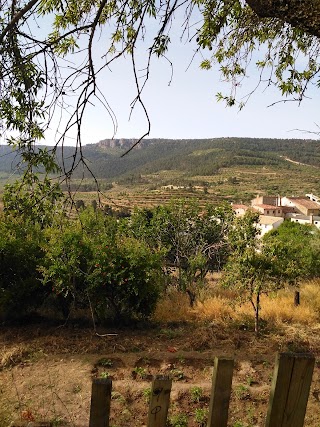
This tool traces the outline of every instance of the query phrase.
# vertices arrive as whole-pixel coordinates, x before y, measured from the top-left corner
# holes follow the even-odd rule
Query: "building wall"
[[[274,216],[279,217],[283,217],[283,213],[281,207],[279,210],[279,208],[275,206],[274,209],[264,209],[264,210],[263,214],[266,215]]]
[[[305,225],[313,225],[319,229],[320,229],[320,217],[318,216],[310,216],[308,217],[306,216],[303,218],[298,217],[294,216],[290,216],[290,220],[293,222]]]
[[[277,206],[278,198],[278,196],[258,196],[250,202],[252,206],[255,205],[264,204]]]
[[[262,223],[259,223],[258,226],[259,231],[260,229],[260,234],[259,238],[261,238],[268,232],[274,229],[276,229],[281,225],[284,220],[283,218],[280,218],[274,222],[270,224],[271,223],[265,224],[263,222],[263,218],[261,217],[260,216],[260,221],[262,221]]]
[[[295,207],[295,205],[291,200],[286,197],[282,197],[281,200],[282,207],[283,206]]]
[[[302,205],[297,202],[295,204],[297,208],[302,214],[307,216],[312,215],[319,215],[319,209],[310,209]]]

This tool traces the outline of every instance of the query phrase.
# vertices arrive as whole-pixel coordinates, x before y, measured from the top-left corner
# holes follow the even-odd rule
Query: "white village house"
[[[258,229],[260,230],[260,238],[264,236],[264,234],[265,234],[270,231],[277,228],[283,223],[284,219],[283,217],[269,216],[265,215],[261,215],[259,219]]]
[[[312,194],[308,194],[304,197],[296,197],[266,196],[261,196],[259,195],[251,201],[251,206],[233,204],[232,206],[237,216],[242,216],[249,208],[260,213],[259,228],[261,231],[260,238],[269,231],[278,228],[285,219],[289,219],[294,222],[313,225],[320,229],[320,198]]]

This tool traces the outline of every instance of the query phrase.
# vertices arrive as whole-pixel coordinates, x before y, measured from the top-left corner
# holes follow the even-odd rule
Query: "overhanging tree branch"
[[[319,0],[246,0],[248,5],[251,7],[260,18],[277,18],[314,36],[320,37],[320,4]]]
[[[40,0],[31,0],[30,2],[26,4],[27,5],[14,15],[12,19],[9,23],[3,30],[0,34],[0,44],[4,42],[3,41],[7,33],[9,33],[15,26],[25,14],[33,8]]]

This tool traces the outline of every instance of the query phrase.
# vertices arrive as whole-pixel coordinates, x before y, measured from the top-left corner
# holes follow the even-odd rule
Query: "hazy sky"
[[[215,95],[220,91],[228,94],[229,88],[228,84],[220,81],[219,69],[215,67],[208,71],[198,68],[202,58],[196,57],[188,69],[194,50],[192,43],[179,43],[178,38],[173,36],[173,45],[168,55],[173,64],[173,78],[170,85],[171,68],[165,60],[154,59],[151,68],[150,78],[143,93],[143,99],[151,121],[151,138],[208,138],[236,136],[241,137],[302,138],[317,138],[317,136],[304,133],[294,129],[317,131],[316,123],[320,125],[318,105],[320,90],[314,87],[309,91],[310,99],[305,99],[300,106],[295,102],[282,103],[269,107],[271,103],[281,100],[281,94],[273,88],[266,89],[262,86],[253,94],[245,108],[239,112],[236,107],[232,108],[227,107],[221,102],[217,102]],[[134,78],[132,73],[130,60],[120,59],[102,74],[98,82],[117,118],[118,126],[115,138],[140,138],[147,128],[147,123],[141,108],[138,104],[129,122],[130,104],[135,96]],[[88,111],[82,129],[82,143],[95,143],[102,139],[113,137],[113,126],[107,112],[96,102]],[[248,93],[256,86],[257,74],[253,66],[241,87],[244,94]],[[100,58],[106,47],[102,36],[95,46],[96,58]],[[137,53],[138,61],[141,60],[141,68],[146,55],[146,47],[141,46]],[[52,131],[47,132],[46,143],[50,144],[54,142],[54,130],[57,122],[53,122]],[[72,146],[72,137],[66,142]]]

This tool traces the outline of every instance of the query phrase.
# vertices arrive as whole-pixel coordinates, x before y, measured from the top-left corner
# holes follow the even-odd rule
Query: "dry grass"
[[[213,321],[217,321],[225,323],[231,320],[233,316],[234,312],[233,308],[230,303],[229,299],[219,296],[213,296],[202,302],[197,303],[195,310],[198,319],[208,321],[208,320]]]
[[[167,323],[179,321],[181,322],[188,321],[192,321],[197,320],[197,316],[196,311],[190,308],[189,299],[186,294],[182,294],[178,292],[171,292],[171,293],[162,298],[162,299],[158,304],[155,312],[153,317],[155,321]]]
[[[280,295],[275,298],[263,297],[261,304],[262,308],[261,315],[264,319],[276,325],[287,324],[299,324],[312,326],[319,321],[319,317],[316,311],[302,299],[301,305],[297,306],[294,306],[293,297],[293,292],[289,295]]]
[[[214,294],[205,298],[201,294],[201,301],[198,301],[192,310],[189,305],[189,300],[187,296],[176,291],[164,297],[158,305],[154,318],[157,321],[164,322],[193,321],[212,321],[225,324],[247,322],[249,318],[253,320],[253,308],[249,302],[237,303],[233,293],[229,290],[224,291],[222,288],[215,290]],[[320,304],[319,281],[314,281],[303,284],[300,289],[301,297],[301,306],[295,307],[293,301],[293,289],[287,289],[270,296],[263,295],[261,298],[261,318],[270,324],[279,327],[293,324],[309,326],[313,326],[320,321]]]
[[[6,348],[5,346],[1,349],[0,354],[0,370],[6,368],[14,366],[20,363],[28,357],[30,353],[29,349],[25,346],[19,345],[18,346],[10,347]]]
[[[320,294],[319,290],[320,286],[320,280],[315,280],[304,284],[301,291],[302,299],[304,301],[308,304],[308,306],[313,308],[314,312],[315,311],[318,315],[320,319]]]

